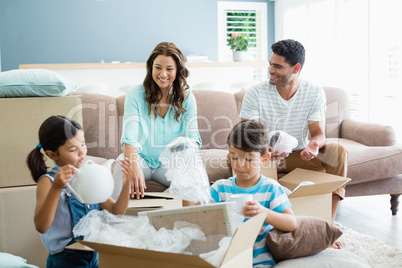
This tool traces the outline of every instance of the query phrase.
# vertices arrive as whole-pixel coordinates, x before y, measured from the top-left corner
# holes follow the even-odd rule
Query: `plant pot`
[[[246,61],[247,56],[246,51],[234,51],[233,54],[233,61],[238,62],[242,62]]]

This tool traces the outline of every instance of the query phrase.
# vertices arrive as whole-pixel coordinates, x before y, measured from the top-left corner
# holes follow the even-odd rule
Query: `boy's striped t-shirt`
[[[259,182],[251,188],[240,188],[235,183],[237,175],[228,179],[222,179],[215,182],[211,187],[211,195],[215,202],[222,202],[229,201],[232,194],[253,194],[253,199],[259,202],[263,206],[276,212],[282,213],[285,210],[291,206],[288,198],[279,183],[275,180],[261,175]],[[256,240],[253,247],[253,267],[270,267],[274,265],[275,261],[270,253],[270,251],[265,242],[267,233],[273,229],[273,226],[264,222],[264,223]]]

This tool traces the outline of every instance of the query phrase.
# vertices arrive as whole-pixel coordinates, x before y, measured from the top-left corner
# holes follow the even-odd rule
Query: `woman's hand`
[[[131,172],[129,176],[131,183],[131,197],[134,198],[134,194],[135,194],[137,199],[141,198],[139,197],[144,197],[144,193],[146,188],[144,175],[142,170],[139,166],[137,162],[133,162],[131,166]]]
[[[66,187],[67,183],[68,183],[71,181],[72,175],[76,173],[75,167],[73,165],[69,165],[69,164],[59,168],[55,176],[53,187],[58,188],[56,189],[61,189],[65,187]]]
[[[247,201],[246,205],[242,207],[242,214],[246,217],[252,217],[257,215],[267,210],[267,208],[263,206],[258,202],[254,200],[250,201]]]

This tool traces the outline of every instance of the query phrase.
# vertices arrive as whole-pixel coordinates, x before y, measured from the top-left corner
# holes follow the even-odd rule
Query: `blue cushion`
[[[38,268],[37,266],[28,264],[27,265],[26,260],[18,256],[17,256],[7,253],[0,252],[0,268]]]
[[[76,88],[76,84],[72,81],[61,76],[53,71],[42,69],[18,69],[0,73],[0,97],[46,97],[65,96],[71,93]]]

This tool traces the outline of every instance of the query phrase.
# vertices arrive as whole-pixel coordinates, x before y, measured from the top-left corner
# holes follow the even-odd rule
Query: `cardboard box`
[[[176,268],[201,267],[216,267],[197,255],[191,255],[161,252],[157,251],[138,249],[84,241],[81,241],[76,244],[81,244],[99,252],[99,268],[129,267],[133,266],[138,267],[153,267]],[[263,213],[252,218],[239,226],[233,236],[228,249],[221,263],[218,267],[225,268],[245,268],[252,267],[252,247],[264,221],[267,213]],[[210,238],[216,235],[226,235],[227,228],[206,228],[205,224],[217,223],[219,225],[227,225],[227,222],[219,221],[227,218],[223,209],[218,217],[215,210],[202,209],[207,206],[195,206],[180,209],[164,210],[165,216],[159,223],[164,222],[167,226],[172,221],[187,219],[190,214],[193,223],[197,222],[208,238]],[[80,248],[76,245],[73,245],[68,248]]]
[[[36,201],[36,186],[25,186],[21,187],[0,188],[0,252],[6,252],[26,259],[28,264],[32,264],[41,267],[46,267],[46,261],[48,254],[40,239],[40,235],[35,228],[33,218],[34,220],[34,216]],[[3,266],[1,262],[0,260],[0,267]]]
[[[179,208],[182,207],[182,199],[169,193],[157,192],[145,192],[144,198],[136,199],[130,199],[126,215],[130,215],[134,216],[138,215],[139,212],[146,211],[165,209]]]
[[[260,174],[265,176],[266,177],[271,178],[276,180],[278,179],[277,172],[277,165],[276,161],[267,161],[267,163],[263,164],[261,167]],[[235,174],[234,171],[233,174]]]
[[[61,97],[42,97],[20,98],[0,98],[0,112],[1,116],[0,133],[0,147],[2,150],[2,156],[0,160],[0,187],[35,185],[28,168],[26,165],[26,158],[29,152],[34,149],[38,142],[38,131],[40,126],[46,118],[52,115],[64,115],[74,119],[82,125],[82,110],[81,97],[76,95]],[[53,162],[49,160],[46,164],[52,168]]]
[[[289,196],[289,199],[292,204],[292,209],[295,215],[300,215],[313,216],[321,218],[331,222],[332,218],[332,192],[341,187],[352,179],[330,174],[298,168],[278,179],[277,172],[277,166],[275,161],[268,161],[265,165],[261,167],[261,174],[267,177],[277,180],[281,185],[286,187],[292,191],[303,181],[309,181],[314,182],[314,185],[303,186],[298,189]]]
[[[294,192],[289,195],[289,199],[292,204],[292,209],[295,215],[303,215],[319,217],[328,221],[331,222],[332,208],[332,192],[341,187],[352,179],[321,172],[313,171],[298,168],[279,179],[279,183],[283,186],[287,187],[290,190]],[[314,183],[313,185],[304,185],[295,190],[295,189],[302,181],[310,181]]]

